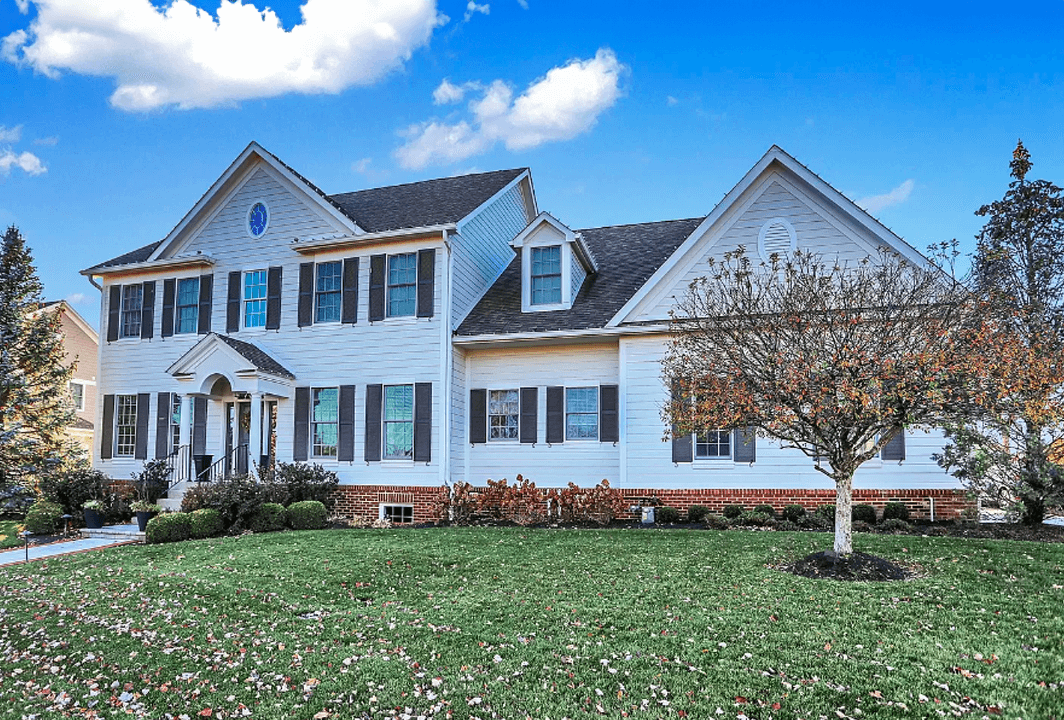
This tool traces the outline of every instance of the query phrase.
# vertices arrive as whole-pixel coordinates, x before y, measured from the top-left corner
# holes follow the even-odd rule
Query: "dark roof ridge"
[[[508,168],[472,173],[465,173],[458,175],[452,175],[440,177],[435,177],[419,180],[389,185],[369,187],[358,190],[347,191],[333,194],[326,197],[332,198],[338,196],[355,194],[356,193],[370,191],[387,190],[411,186],[426,183],[435,182],[467,177],[473,177],[501,173],[516,172],[520,174],[529,170],[529,167],[519,167],[517,168]]]
[[[645,222],[623,223],[612,225],[607,225],[581,228],[577,229],[572,230],[577,233],[586,231],[603,230],[654,225],[667,223],[684,222],[688,222],[696,220],[701,221],[708,217],[704,215],[702,216],[693,216],[685,218],[678,218]]]

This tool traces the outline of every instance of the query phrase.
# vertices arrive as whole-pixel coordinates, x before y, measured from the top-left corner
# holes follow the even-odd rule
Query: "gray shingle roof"
[[[224,335],[215,333],[217,337],[235,350],[256,368],[274,375],[291,379],[296,377],[268,354],[253,344]]]
[[[376,188],[329,196],[281,160],[277,160],[316,193],[365,230],[371,233],[457,222],[469,214],[526,170],[521,168],[435,179],[388,187]],[[146,261],[160,244],[161,240],[90,267],[86,272]]]
[[[660,222],[578,230],[598,265],[599,273],[586,279],[571,309],[545,312],[523,313],[521,309],[521,258],[516,257],[461,324],[456,334],[461,336],[578,330],[603,327],[699,225],[704,217]]]
[[[520,168],[430,180],[329,196],[330,200],[367,232],[377,232],[458,222],[525,171]]]

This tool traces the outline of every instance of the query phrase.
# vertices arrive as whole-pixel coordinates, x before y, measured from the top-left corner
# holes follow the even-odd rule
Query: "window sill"
[[[415,466],[415,461],[411,459],[391,458],[389,459],[382,459],[379,463],[380,467],[401,468],[411,468]]]
[[[710,459],[712,458],[696,458],[692,463],[692,468],[700,470],[729,470],[742,465],[746,465],[749,463],[736,463],[730,458]]]

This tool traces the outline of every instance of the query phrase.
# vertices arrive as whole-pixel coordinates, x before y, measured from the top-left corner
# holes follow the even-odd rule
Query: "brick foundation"
[[[831,489],[811,490],[791,489],[633,489],[621,489],[622,496],[632,505],[652,500],[657,504],[672,506],[684,514],[691,505],[707,506],[711,513],[718,514],[728,505],[741,505],[748,510],[759,504],[769,504],[778,512],[788,505],[799,504],[809,511],[835,502],[835,491]],[[370,520],[377,520],[380,504],[413,505],[414,523],[436,522],[433,506],[440,496],[440,487],[416,487],[341,485],[336,489],[334,514],[346,517],[360,516]],[[853,503],[873,505],[880,516],[887,502],[898,501],[907,506],[913,519],[931,519],[931,500],[934,504],[934,519],[939,520],[958,519],[964,511],[976,507],[964,491],[957,489],[887,490],[853,489]],[[619,519],[636,519],[634,513],[627,513]]]

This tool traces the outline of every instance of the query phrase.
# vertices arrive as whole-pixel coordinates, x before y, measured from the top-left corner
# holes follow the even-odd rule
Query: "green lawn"
[[[11,520],[0,520],[0,549],[6,549],[19,546],[23,543],[18,536],[19,526],[19,521]]]
[[[0,570],[0,717],[78,717],[89,704],[100,716],[305,718],[350,717],[568,718],[592,717],[789,718],[986,716],[1064,718],[1064,545],[858,534],[858,548],[923,568],[920,579],[885,584],[820,582],[779,572],[769,566],[830,545],[824,533],[432,529],[285,533],[111,550]]]

